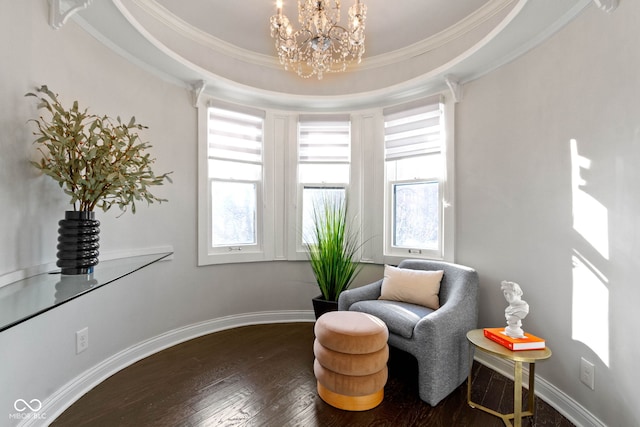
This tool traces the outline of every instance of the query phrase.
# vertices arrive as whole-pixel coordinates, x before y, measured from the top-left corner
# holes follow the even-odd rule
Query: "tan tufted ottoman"
[[[387,379],[387,364],[389,353],[387,342],[388,330],[385,324],[376,317],[365,313],[346,311],[336,311],[323,314],[316,322],[314,330],[316,338],[314,344],[314,371],[317,381],[318,393],[325,402],[339,409],[358,411],[372,409],[382,402],[384,395],[384,389]]]

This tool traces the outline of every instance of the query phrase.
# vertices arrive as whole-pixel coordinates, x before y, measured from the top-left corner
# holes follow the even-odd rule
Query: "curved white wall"
[[[536,372],[610,426],[640,425],[634,355],[640,354],[640,342],[633,318],[640,295],[637,277],[640,260],[639,235],[640,135],[640,58],[638,50],[640,3],[624,1],[611,15],[592,7],[539,48],[483,78],[466,85],[464,101],[457,106],[456,136],[457,172],[457,261],[477,267],[482,281],[480,320],[483,325],[501,324],[505,302],[498,287],[502,279],[520,282],[531,310],[523,326],[545,337],[554,354],[550,360],[537,365]],[[595,364],[595,391],[578,381],[581,356]],[[572,153],[571,140],[575,139],[578,153]]]
[[[639,3],[625,2],[610,16],[592,7],[544,45],[490,75],[466,85],[463,100],[457,107],[457,261],[477,268],[481,278],[481,326],[500,324],[505,303],[498,286],[501,279],[520,282],[532,310],[524,325],[546,337],[555,355],[539,366],[538,375],[610,426],[640,424],[633,402],[633,355],[640,354],[638,341],[624,335],[632,324],[628,316],[640,295],[634,280],[640,258],[637,250],[638,183],[640,84],[634,70],[640,69],[637,52]],[[3,208],[0,227],[0,275],[55,260],[56,223],[67,206],[56,185],[37,175],[26,161],[35,154],[27,121],[37,110],[24,93],[45,82],[67,102],[77,99],[94,111],[127,117],[133,115],[150,128],[146,135],[153,145],[159,171],[174,170],[174,184],[157,189],[170,203],[141,207],[136,215],[101,214],[103,252],[172,245],[175,252],[174,260],[160,263],[0,334],[0,420],[6,420],[16,399],[50,401],[54,409],[73,397],[62,392],[74,389],[70,381],[129,348],[190,325],[258,312],[304,315],[316,290],[307,263],[283,262],[196,267],[196,113],[189,90],[167,83],[128,62],[85,33],[73,20],[56,32],[47,25],[47,0],[0,1],[0,37],[7,42],[0,44],[0,204]],[[582,284],[574,276],[571,257],[575,249],[586,255],[608,278],[608,325],[610,357],[606,365],[588,344],[573,339],[574,290]],[[604,261],[573,231],[570,138],[577,139],[579,153],[591,160],[593,167],[583,173],[589,194],[607,208],[610,256]],[[580,355],[596,363],[596,390],[592,391],[577,381]],[[75,331],[89,326],[90,350],[75,356]],[[367,283],[380,275],[380,266],[368,266],[358,283]]]

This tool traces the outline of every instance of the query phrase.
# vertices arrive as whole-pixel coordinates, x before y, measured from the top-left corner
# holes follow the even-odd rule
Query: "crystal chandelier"
[[[367,7],[358,0],[349,9],[348,28],[340,25],[340,0],[298,0],[298,20],[302,27],[299,31],[293,29],[287,17],[282,11],[282,0],[277,0],[276,4],[277,14],[271,17],[271,37],[275,39],[275,44],[280,62],[287,69],[293,69],[301,77],[308,78],[316,74],[318,79],[322,79],[324,73],[341,72],[346,70],[347,66],[355,60],[359,63],[365,50],[364,43],[365,37],[364,32]]]

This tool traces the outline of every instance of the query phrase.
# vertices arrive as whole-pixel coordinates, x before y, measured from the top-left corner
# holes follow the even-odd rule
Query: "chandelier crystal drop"
[[[353,62],[360,63],[364,51],[366,6],[358,0],[348,10],[348,23],[346,28],[340,25],[340,0],[298,0],[298,20],[302,28],[298,30],[294,30],[287,17],[282,11],[282,0],[277,0],[276,5],[277,13],[271,17],[271,37],[275,39],[275,44],[280,62],[286,70],[291,69],[304,79],[316,75],[320,81],[325,73],[342,72]]]

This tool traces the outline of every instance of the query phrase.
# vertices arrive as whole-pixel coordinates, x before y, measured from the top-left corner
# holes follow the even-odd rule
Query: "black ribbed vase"
[[[59,221],[57,255],[58,260],[56,265],[61,268],[61,274],[66,275],[70,275],[89,274],[93,272],[93,267],[98,264],[99,246],[99,228],[100,222],[95,219],[95,212],[83,211],[65,211],[65,219]]]

